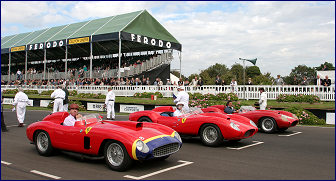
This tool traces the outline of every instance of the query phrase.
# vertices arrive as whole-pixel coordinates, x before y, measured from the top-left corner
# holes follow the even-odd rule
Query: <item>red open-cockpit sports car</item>
[[[241,116],[230,116],[219,113],[205,113],[200,109],[190,108],[190,112],[181,116],[177,117],[173,116],[174,109],[170,106],[163,106],[147,111],[141,111],[129,114],[129,120],[133,121],[142,122],[150,122],[162,124],[172,128],[178,132],[182,135],[199,136],[204,144],[208,146],[217,146],[225,140],[229,140],[236,141],[253,136],[258,130],[257,126],[253,122],[246,118]]]
[[[179,150],[182,145],[182,141],[178,133],[172,129],[164,125],[148,123],[138,123],[130,121],[103,121],[98,114],[93,114],[87,115],[76,121],[74,126],[63,126],[63,121],[70,114],[66,112],[58,112],[46,116],[42,121],[36,122],[28,126],[26,133],[29,140],[36,145],[36,149],[40,155],[49,156],[54,149],[63,150],[78,153],[89,156],[95,156],[104,157],[107,165],[114,170],[123,171],[129,168],[134,160],[165,159]]]

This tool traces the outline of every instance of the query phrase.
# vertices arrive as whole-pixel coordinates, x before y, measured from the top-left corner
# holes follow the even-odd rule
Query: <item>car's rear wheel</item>
[[[142,117],[137,121],[140,122],[152,122],[152,120],[148,117]]]
[[[43,131],[39,131],[36,135],[35,141],[35,145],[37,150],[40,155],[46,156],[50,156],[54,150],[51,144],[50,138],[47,132]]]
[[[106,143],[104,150],[104,157],[107,165],[113,170],[120,171],[124,171],[128,169],[131,165],[133,161],[128,154],[126,149],[122,143],[110,141]]]
[[[272,133],[276,131],[277,127],[277,125],[274,119],[270,117],[264,117],[266,118],[262,118],[260,122],[260,128],[261,128],[263,132],[268,133]]]
[[[211,124],[205,124],[207,125],[203,125],[200,130],[200,136],[202,141],[204,145],[209,146],[216,146],[220,145],[223,141],[223,137],[221,132],[219,128],[215,125]]]

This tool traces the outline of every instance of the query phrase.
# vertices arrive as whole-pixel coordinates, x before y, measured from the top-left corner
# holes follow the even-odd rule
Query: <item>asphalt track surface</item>
[[[235,179],[262,180],[302,179],[306,180],[315,179],[319,179],[335,180],[335,129],[331,128],[300,126],[297,126],[282,133],[271,134],[257,133],[254,137],[243,140],[237,143],[231,143],[225,142],[222,146],[214,148],[201,145],[200,138],[184,139],[182,149],[164,161],[152,161],[140,163],[136,162],[129,171],[121,172],[112,171],[105,165],[104,160],[89,160],[63,153],[58,153],[50,157],[44,157],[39,155],[35,149],[35,146],[29,143],[25,133],[25,128],[31,123],[41,119],[51,112],[45,111],[27,111],[24,128],[17,127],[16,114],[8,110],[4,110],[5,121],[10,132],[1,132],[1,179],[16,180],[26,179],[33,180],[51,180],[55,179],[76,180],[122,180],[127,179],[132,180],[136,179],[153,180],[163,179],[176,180],[200,180],[212,180],[216,179],[225,180]],[[116,116],[117,120],[127,120],[128,116]]]

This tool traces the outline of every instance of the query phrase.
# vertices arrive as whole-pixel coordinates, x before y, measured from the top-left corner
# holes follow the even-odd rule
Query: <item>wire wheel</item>
[[[48,156],[52,154],[53,148],[51,144],[50,138],[47,132],[43,131],[39,131],[41,132],[38,132],[35,141],[36,139],[36,148],[39,154],[44,156]]]
[[[269,117],[265,117],[267,118],[263,118],[261,121],[261,127],[263,131],[267,133],[271,133],[275,131],[276,129],[276,124],[273,118]]]
[[[122,148],[119,144],[115,143],[113,143],[109,145],[107,149],[107,156],[108,160],[113,166],[117,166],[121,165],[124,159],[124,153]]]
[[[203,143],[208,146],[217,146],[223,141],[223,137],[220,130],[219,129],[216,125],[204,125],[201,129],[200,136]]]

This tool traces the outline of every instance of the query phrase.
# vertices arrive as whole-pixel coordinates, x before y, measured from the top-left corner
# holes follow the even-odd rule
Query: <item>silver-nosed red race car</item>
[[[251,120],[264,132],[268,133],[272,133],[278,130],[281,131],[287,130],[289,127],[293,127],[297,125],[299,121],[297,116],[294,114],[286,111],[276,110],[256,110],[254,107],[250,106],[242,106],[239,113],[235,113],[231,115],[238,115],[243,116]],[[223,105],[215,105],[204,109],[201,109],[205,112],[211,112],[227,114],[224,112],[225,106]]]
[[[158,107],[152,110],[146,111],[141,111],[129,114],[129,120],[133,121],[142,122],[150,122],[162,124],[172,128],[178,132],[183,135],[199,136],[204,144],[208,146],[217,146],[225,140],[229,140],[236,141],[253,136],[258,130],[258,129],[254,122],[244,117],[238,115],[230,116],[219,113],[205,113],[200,109],[191,108],[189,113],[183,115],[178,117],[173,116],[174,109],[170,106],[165,106],[161,107]]]
[[[104,156],[106,163],[112,170],[123,171],[129,168],[134,160],[165,159],[179,150],[182,145],[182,141],[178,133],[172,129],[164,125],[148,123],[137,123],[130,121],[102,121],[98,114],[93,114],[87,115],[76,121],[74,126],[63,126],[62,123],[69,113],[65,112],[58,112],[46,116],[42,121],[36,122],[28,126],[26,133],[29,140],[35,144],[37,150],[40,155],[49,156],[54,149],[58,149],[78,153],[89,156]]]

